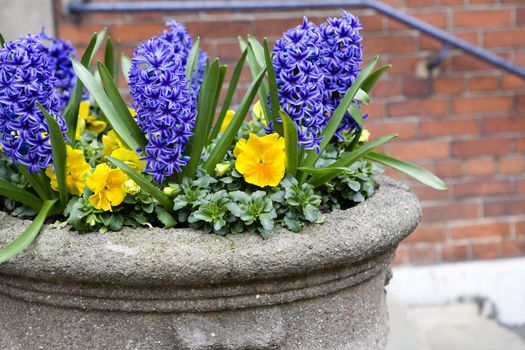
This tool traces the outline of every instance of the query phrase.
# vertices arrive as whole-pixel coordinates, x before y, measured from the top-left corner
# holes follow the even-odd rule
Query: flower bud
[[[363,130],[358,141],[361,143],[368,142],[371,135],[369,131],[367,129],[363,129]]]
[[[223,176],[225,173],[231,169],[231,164],[227,162],[223,163],[218,163],[215,167],[215,172],[216,176]]]
[[[140,187],[136,182],[131,179],[127,179],[122,185],[122,188],[125,192],[129,194],[134,195],[138,194],[140,191]]]

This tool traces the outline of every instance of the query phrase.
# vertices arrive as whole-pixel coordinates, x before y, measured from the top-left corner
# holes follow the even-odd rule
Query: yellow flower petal
[[[221,125],[220,132],[224,132],[230,123],[232,119],[235,114],[235,111],[233,110],[228,110],[225,116]]]
[[[140,156],[136,153],[128,149],[124,148],[117,148],[111,153],[111,157],[118,159],[122,161],[132,168],[138,172],[142,171],[146,165],[146,161],[140,160]]]
[[[98,134],[102,132],[106,129],[107,125],[108,124],[104,121],[96,120],[92,120],[94,121],[90,121],[88,126],[88,130],[95,132]]]
[[[109,156],[115,149],[120,148],[125,148],[125,147],[123,143],[118,136],[114,130],[110,130],[107,134],[102,136],[102,140],[104,148],[103,155],[105,156]]]
[[[86,181],[87,187],[95,193],[89,197],[89,201],[94,208],[106,211],[111,211],[113,206],[117,206],[121,204],[126,197],[126,193],[123,189],[124,182],[128,179],[126,174],[120,169],[112,169],[106,163],[98,164],[94,171],[87,176]]]
[[[85,101],[81,101],[79,107],[79,115],[82,119],[86,120],[89,114],[90,105],[90,101],[88,100],[83,100]]]

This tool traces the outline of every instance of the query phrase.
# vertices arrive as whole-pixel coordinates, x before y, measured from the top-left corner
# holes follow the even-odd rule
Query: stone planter
[[[224,237],[203,234],[189,229],[124,230],[117,233],[79,235],[66,229],[45,228],[36,241],[23,253],[0,268],[0,349],[20,350],[37,349],[304,349],[383,349],[389,329],[384,287],[390,277],[389,266],[398,243],[414,230],[420,219],[420,207],[415,196],[405,185],[381,177],[379,191],[369,200],[348,210],[327,214],[325,224],[312,226],[299,234],[280,229],[267,241],[253,235],[235,235]],[[0,223],[0,244],[5,244],[30,223],[4,215]]]

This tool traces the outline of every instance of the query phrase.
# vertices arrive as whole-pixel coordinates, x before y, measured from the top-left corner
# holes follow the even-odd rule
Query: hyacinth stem
[[[354,132],[354,136],[351,141],[349,145],[347,147],[347,151],[352,151],[355,147],[359,141],[360,138],[363,130],[361,127]]]

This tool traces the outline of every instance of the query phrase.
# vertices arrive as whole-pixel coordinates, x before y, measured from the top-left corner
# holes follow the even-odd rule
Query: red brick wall
[[[382,61],[393,63],[393,68],[376,89],[372,105],[366,108],[369,114],[368,127],[374,136],[395,132],[399,132],[399,139],[386,148],[389,153],[424,166],[441,176],[449,186],[449,192],[439,192],[409,181],[423,203],[423,220],[417,231],[403,242],[398,252],[397,262],[415,264],[506,257],[525,254],[525,81],[497,69],[456,50],[451,50],[435,77],[425,78],[418,69],[441,49],[441,43],[368,10],[350,10],[361,17],[364,27],[364,44],[367,58],[382,53]],[[304,14],[318,24],[328,16],[338,15],[338,11],[237,12],[161,13],[83,15],[78,17],[62,16],[57,9],[57,33],[80,47],[85,44],[92,32],[106,26],[120,49],[129,54],[138,42],[163,30],[163,22],[173,17],[187,26],[191,34],[201,36],[204,48],[212,55],[218,55],[223,61],[232,62],[240,55],[236,36],[251,33],[260,38],[266,36],[274,40],[289,27],[299,24]],[[389,0],[391,5],[475,44],[480,45],[520,65],[525,66],[525,0]],[[243,75],[245,85],[249,82],[249,73]]]

